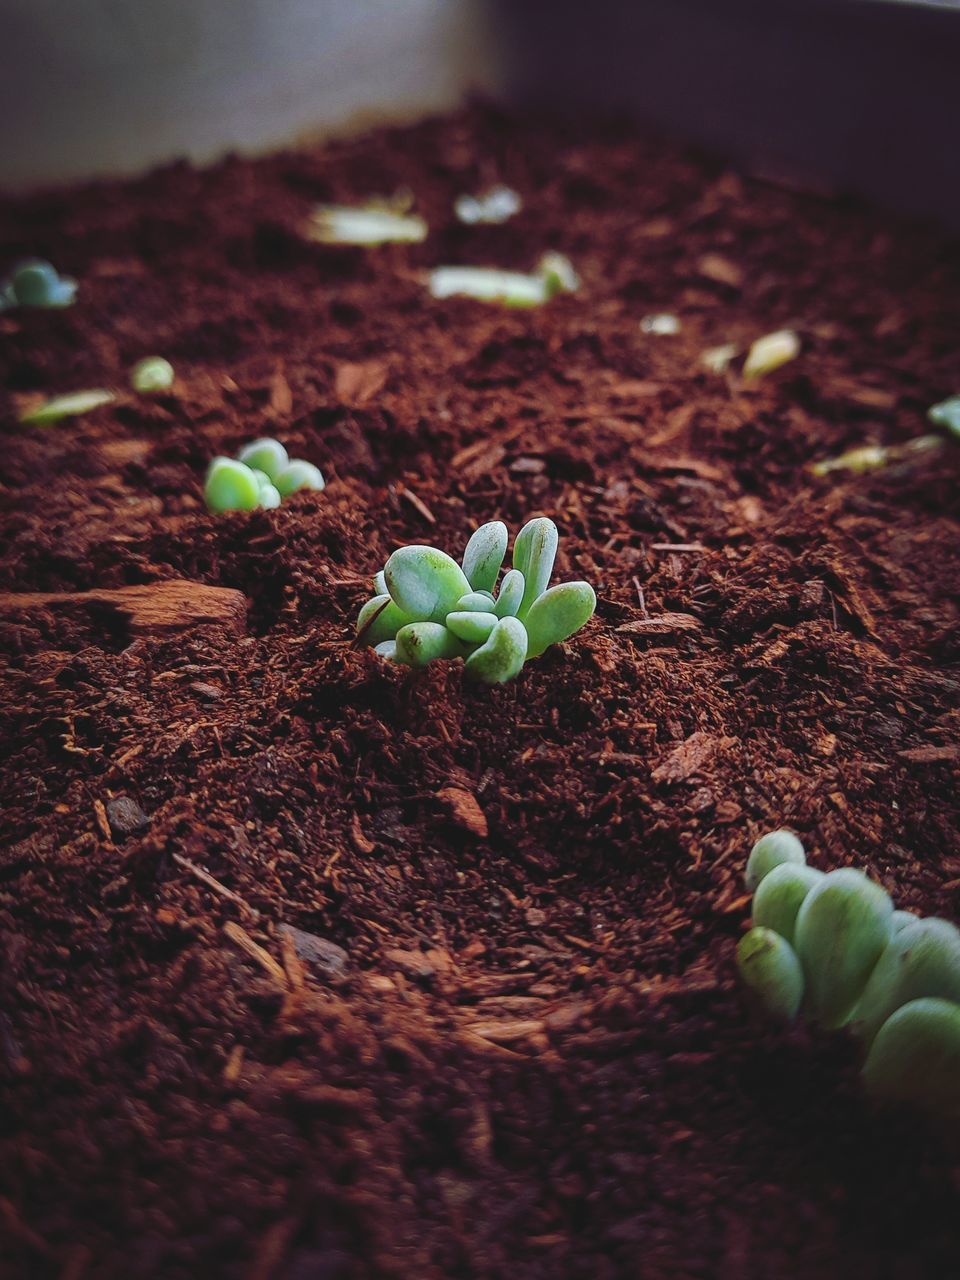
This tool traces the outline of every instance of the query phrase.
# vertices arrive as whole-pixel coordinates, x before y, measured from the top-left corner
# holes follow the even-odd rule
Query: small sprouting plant
[[[960,396],[953,396],[928,408],[927,417],[931,424],[942,429],[944,433],[927,433],[916,436],[900,444],[889,445],[867,444],[854,447],[839,455],[812,463],[808,469],[814,476],[823,477],[835,472],[845,472],[856,475],[881,469],[895,463],[906,462],[920,455],[944,449],[951,440],[960,442]]]
[[[14,269],[9,279],[0,288],[0,310],[11,307],[62,308],[69,306],[74,302],[78,283],[70,277],[61,277],[51,263],[37,259],[33,259],[21,263]]]
[[[737,958],[742,978],[772,1015],[791,1021],[800,1012],[829,1029],[846,1027],[861,1040],[866,1054],[862,1078],[873,1094],[915,1103],[943,1113],[960,1116],[960,930],[945,920],[895,910],[888,894],[859,870],[844,868],[826,874],[807,866],[802,846],[792,833],[780,830],[763,837],[754,847],[747,862],[746,884],[754,892],[751,929],[739,943]]]
[[[374,200],[358,206],[319,205],[312,211],[307,229],[308,238],[321,243],[342,245],[375,246],[387,243],[419,243],[426,239],[429,227],[422,217],[410,213],[404,200],[399,208],[400,202]]]
[[[458,266],[444,266],[436,268],[429,273],[428,286],[433,297],[467,296],[481,301],[499,303],[506,306],[523,308],[542,305],[558,294],[564,292],[575,292],[579,287],[580,281],[569,259],[557,252],[548,252],[541,257],[534,272],[529,274],[484,267]]]
[[[522,200],[519,194],[511,188],[501,184],[492,187],[477,195],[464,194],[457,197],[454,207],[458,220],[465,224],[502,224],[518,213],[522,207]]]
[[[235,459],[221,456],[214,459],[208,469],[204,487],[204,498],[210,512],[249,511],[258,508],[273,509],[279,506],[283,498],[301,489],[322,490],[326,484],[319,469],[311,463],[298,459],[290,459],[284,446],[273,438],[261,438],[243,446]]]
[[[544,517],[528,521],[515,540],[511,569],[498,581],[508,544],[508,528],[498,520],[482,525],[469,539],[460,565],[442,550],[422,545],[405,546],[392,554],[375,580],[377,594],[362,607],[357,624],[357,637],[388,660],[416,668],[441,658],[464,658],[467,676],[492,685],[516,678],[526,660],[540,655],[552,644],[568,639],[592,617],[597,600],[593,588],[583,580],[549,586],[559,541],[556,524]]]
[[[158,355],[140,359],[130,370],[130,382],[134,390],[141,394],[153,394],[168,390],[172,387],[175,377],[174,368],[168,360]]]
[[[742,371],[745,380],[751,381],[767,374],[796,358],[800,352],[800,342],[797,334],[791,330],[781,330],[766,335],[754,341],[749,350]]]
[[[104,388],[98,388],[65,394],[49,398],[32,408],[22,411],[19,416],[19,421],[25,425],[40,426],[50,425],[64,418],[81,415],[116,400],[116,396],[113,392]]]

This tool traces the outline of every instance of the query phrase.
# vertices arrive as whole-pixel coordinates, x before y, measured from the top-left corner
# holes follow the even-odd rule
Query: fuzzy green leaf
[[[594,613],[597,598],[592,587],[584,581],[559,584],[546,590],[531,605],[525,619],[525,624],[528,634],[528,657],[538,657],[550,645],[564,641],[584,626]]]
[[[797,914],[808,893],[824,877],[822,872],[806,865],[787,862],[774,867],[763,879],[757,889],[752,903],[752,917],[754,925],[771,928],[789,942],[793,942]]]
[[[935,1113],[953,1117],[960,1113],[960,1005],[938,998],[920,998],[903,1005],[882,1025],[871,1046],[862,1073],[866,1089],[874,1095],[919,1105]]]
[[[264,472],[274,484],[282,471],[287,467],[289,460],[286,448],[274,438],[260,438],[249,443],[241,448],[237,455],[237,459],[252,468]]]
[[[499,620],[493,612],[465,611],[455,612],[447,614],[445,625],[460,639],[466,643],[474,645],[480,645],[486,642]]]
[[[443,624],[421,620],[404,626],[396,634],[395,661],[414,667],[420,667],[438,659],[460,657],[466,652],[465,647]]]
[[[798,958],[790,944],[770,928],[754,927],[741,940],[737,949],[737,962],[741,976],[769,1013],[789,1021],[796,1017],[804,994],[804,974]]]
[[[504,575],[494,609],[498,617],[516,616],[522,602],[525,590],[525,582],[524,575],[518,570],[512,569]]]
[[[960,932],[949,922],[936,918],[915,920],[901,928],[889,941],[872,972],[852,1018],[856,1030],[869,1044],[883,1024],[898,1008],[912,1000],[924,997],[939,997],[960,1003]]]
[[[764,877],[777,866],[785,863],[804,864],[806,859],[803,846],[795,834],[783,828],[768,833],[758,839],[752,848],[746,865],[745,882],[748,891],[754,892]]]
[[[527,646],[527,633],[521,622],[511,616],[499,620],[485,643],[468,657],[465,664],[467,675],[488,684],[504,683],[514,678],[521,670],[526,656]]]
[[[506,525],[499,521],[491,521],[479,527],[468,541],[462,561],[463,571],[474,591],[493,591],[507,549],[508,533]]]
[[[392,600],[389,594],[381,594],[374,597],[363,606],[358,617],[356,631],[358,636],[365,644],[375,647],[385,641],[395,639],[398,630],[413,621]]]
[[[470,585],[459,565],[447,554],[435,548],[422,545],[410,545],[399,549],[389,557],[384,572],[390,595],[403,611],[415,620],[441,623],[462,597],[470,591]]]
[[[535,600],[547,589],[552,573],[559,541],[558,530],[553,521],[545,516],[529,521],[517,535],[513,553],[513,567],[524,574],[525,586],[523,598],[517,615],[522,621]]]
[[[495,601],[492,593],[484,591],[471,591],[464,596],[456,603],[456,610],[462,612],[489,612],[493,610]]]

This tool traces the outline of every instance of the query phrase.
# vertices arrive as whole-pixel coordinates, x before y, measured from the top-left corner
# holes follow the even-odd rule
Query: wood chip
[[[174,852],[172,856],[174,862],[188,871],[202,883],[222,897],[235,903],[247,912],[253,920],[258,920],[260,913],[248,904],[236,893],[222,883],[208,872],[183,855]]]
[[[643,637],[670,636],[702,630],[702,623],[691,614],[668,612],[622,624],[617,628],[617,632],[633,636]]]
[[[235,589],[215,587],[194,581],[172,579],[149,584],[84,592],[20,593],[0,593],[0,615],[27,613],[40,609],[99,607],[123,620],[134,635],[166,635],[206,625],[221,625],[239,633],[244,629],[247,603],[243,594]]]
[[[960,744],[938,745],[930,745],[898,751],[898,758],[908,763],[921,764],[951,763],[960,759]]]
[[[472,1035],[501,1044],[507,1044],[542,1033],[547,1025],[543,1019],[515,1019],[493,1022],[472,1023],[467,1029]]]
[[[720,751],[733,744],[734,739],[727,737],[717,737],[706,732],[698,731],[674,748],[652,772],[651,777],[655,783],[675,783],[686,780],[701,770]]]
[[[389,369],[385,360],[373,359],[362,362],[341,362],[336,369],[334,381],[335,394],[340,401],[349,406],[359,407],[367,403],[381,391],[386,382]]]
[[[263,947],[256,943],[242,927],[231,921],[224,925],[224,933],[232,941],[282,986],[286,988],[288,984],[287,975],[284,970]]]
[[[471,792],[459,787],[446,787],[437,792],[437,797],[444,806],[451,820],[458,826],[480,839],[486,839],[488,835],[488,822],[476,798]]]
[[[400,497],[405,500],[430,524],[436,524],[436,518],[432,512],[416,493],[402,485],[397,485],[397,491]]]

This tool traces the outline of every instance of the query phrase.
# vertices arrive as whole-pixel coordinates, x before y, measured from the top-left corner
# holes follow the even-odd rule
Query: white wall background
[[[266,150],[321,127],[332,132],[349,126],[354,119],[402,118],[454,105],[470,87],[493,89],[496,80],[482,4],[474,0],[0,0],[0,186],[14,188],[110,173],[132,173],[181,156],[204,162],[229,149]]]

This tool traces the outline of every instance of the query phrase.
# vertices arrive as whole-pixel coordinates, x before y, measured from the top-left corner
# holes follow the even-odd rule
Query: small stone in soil
[[[282,924],[279,930],[291,937],[297,957],[326,977],[339,977],[346,971],[349,963],[348,953],[336,943],[293,926]]]
[[[149,817],[135,801],[129,797],[121,795],[107,801],[105,806],[108,821],[114,839],[120,841],[146,828],[150,821]]]

